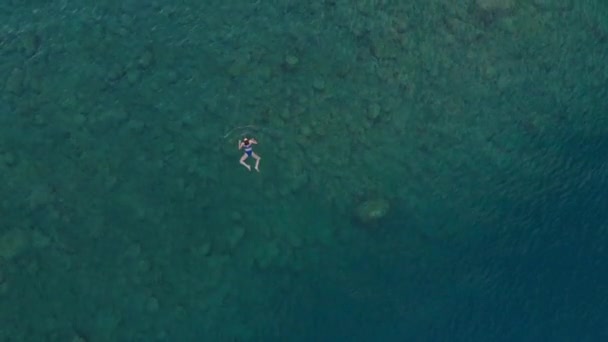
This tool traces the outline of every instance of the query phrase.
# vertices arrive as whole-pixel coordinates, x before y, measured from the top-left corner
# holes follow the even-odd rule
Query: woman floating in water
[[[256,161],[255,166],[255,170],[259,172],[259,164],[261,157],[254,152],[253,151],[253,145],[259,143],[253,138],[250,139],[246,137],[238,141],[238,146],[239,150],[244,149],[244,153],[240,160],[240,164],[246,167],[250,172],[251,166],[244,161],[251,155]]]

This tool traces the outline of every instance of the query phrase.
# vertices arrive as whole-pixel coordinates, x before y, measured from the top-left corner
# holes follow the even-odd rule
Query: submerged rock
[[[376,223],[385,217],[388,213],[390,209],[390,204],[387,199],[381,198],[373,198],[364,201],[357,206],[355,210],[355,216],[357,220],[364,224],[372,224]]]
[[[0,259],[6,260],[10,260],[17,256],[26,250],[29,244],[29,237],[24,230],[18,229],[12,229],[0,235]]]
[[[477,21],[485,26],[489,26],[493,24],[499,20],[505,17],[512,15],[515,10],[516,5],[514,0],[476,0],[474,9],[473,13]]]
[[[476,5],[480,10],[489,11],[505,11],[513,9],[515,5],[514,0],[476,0]]]

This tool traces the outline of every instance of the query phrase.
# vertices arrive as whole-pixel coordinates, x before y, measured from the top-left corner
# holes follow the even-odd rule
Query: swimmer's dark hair
[[[250,142],[251,141],[247,138],[244,138],[243,140],[243,144],[248,145]]]

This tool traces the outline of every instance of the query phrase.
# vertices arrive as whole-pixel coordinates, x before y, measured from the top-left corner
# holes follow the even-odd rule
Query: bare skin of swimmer
[[[259,172],[259,165],[261,157],[254,152],[253,151],[253,146],[259,143],[253,138],[248,138],[246,137],[238,141],[238,150],[244,149],[245,152],[240,159],[240,164],[247,168],[251,172],[251,166],[245,162],[248,157],[251,156],[255,159],[255,170]]]

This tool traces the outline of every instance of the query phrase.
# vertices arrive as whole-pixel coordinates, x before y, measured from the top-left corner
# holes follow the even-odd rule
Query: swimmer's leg
[[[259,172],[259,165],[261,158],[261,157],[254,152],[252,154],[253,157],[256,161],[255,166],[255,170]]]
[[[246,163],[245,162],[245,161],[248,157],[247,153],[244,153],[242,157],[240,159],[240,164],[241,164],[246,167],[249,171],[251,170],[251,166]]]

